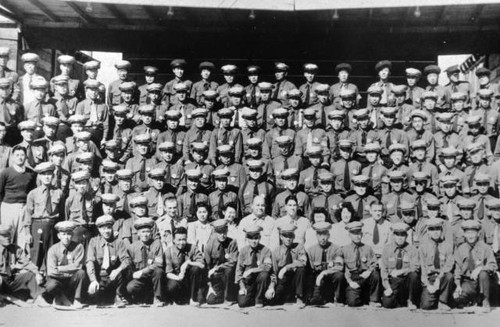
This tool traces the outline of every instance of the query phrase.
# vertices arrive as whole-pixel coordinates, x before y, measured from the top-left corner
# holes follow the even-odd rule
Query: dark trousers
[[[81,301],[83,298],[88,285],[88,281],[87,276],[84,270],[78,270],[70,277],[55,277],[49,276],[45,286],[46,290],[45,297],[50,304],[55,296],[63,294],[67,296],[70,300],[75,299]]]
[[[287,270],[282,279],[277,280],[277,283],[275,291],[275,296],[273,300],[273,304],[294,303],[297,298],[303,299],[304,297],[305,270],[302,266],[293,270]]]
[[[421,309],[428,310],[437,309],[439,302],[450,305],[451,301],[451,296],[453,292],[454,288],[454,277],[452,273],[445,273],[440,280],[440,288],[436,292],[432,294],[428,292],[427,287],[423,287],[421,298]],[[437,275],[433,275],[428,277],[430,283],[433,284],[437,278]]]
[[[391,296],[387,296],[383,295],[381,299],[382,304],[384,308],[390,308],[403,307],[407,306],[408,300],[411,300],[413,304],[417,305],[419,302],[419,298],[420,294],[419,290],[421,282],[420,281],[419,274],[416,272],[410,272],[407,276],[389,277],[389,281],[391,288],[393,292]]]
[[[167,284],[167,297],[169,301],[175,302],[179,304],[185,304],[189,302],[189,299],[200,303],[203,301],[202,286],[203,277],[204,269],[194,266],[189,266],[187,269],[183,280],[179,281],[168,279]]]
[[[461,285],[462,289],[462,293],[457,300],[458,304],[467,305],[471,303],[476,304],[474,303],[480,304],[482,301],[484,299],[489,301],[490,297],[490,274],[485,271],[481,271],[478,276],[477,280],[472,280],[468,278],[463,278]]]
[[[238,294],[238,303],[239,307],[246,307],[253,306],[256,304],[264,304],[265,300],[265,294],[268,288],[270,281],[270,273],[266,271],[262,271],[260,272],[251,274],[248,278],[244,279],[244,282],[247,293],[246,295],[242,295]]]
[[[113,300],[115,296],[126,297],[127,293],[126,291],[127,279],[127,275],[128,275],[126,271],[121,271],[114,280],[110,280],[109,275],[100,276],[97,278],[100,286],[98,292],[92,295],[89,295],[92,299],[98,302],[108,302]]]
[[[33,244],[30,251],[31,258],[33,263],[38,267],[40,271],[46,271],[46,257],[48,250],[54,243],[54,220],[43,220],[33,219],[31,229],[31,234],[33,238]]]
[[[126,288],[127,293],[131,296],[133,301],[137,302],[143,300],[141,301],[146,301],[150,296],[152,291],[154,297],[157,299],[163,300],[163,292],[165,285],[165,273],[163,269],[159,268],[155,268],[152,273],[147,276],[143,276],[139,279],[132,279],[127,283]]]
[[[360,287],[356,289],[351,288],[348,284],[346,290],[346,304],[352,307],[361,306],[370,302],[380,302],[380,295],[381,285],[380,274],[378,270],[374,270],[367,279],[360,278],[360,273],[351,273],[351,277],[352,281],[357,282]]]
[[[237,286],[234,282],[235,272],[235,266],[230,267],[226,267],[214,273],[209,279],[211,285],[215,293],[208,295],[206,300],[207,304],[220,304],[224,302],[224,300],[232,302],[236,300],[238,291]]]
[[[27,300],[29,298],[36,299],[41,292],[39,287],[36,281],[35,274],[31,272],[26,272],[11,276],[0,275],[0,277],[2,280],[2,284],[0,287],[0,293],[11,294],[23,300]]]
[[[316,286],[316,279],[320,272],[321,271],[315,271],[310,274],[308,280],[308,288],[309,294],[308,298],[311,305],[322,305],[326,303],[331,302],[343,303],[344,301],[343,295],[345,294],[345,282],[344,273],[340,271],[334,273],[323,277],[322,282],[320,286]]]

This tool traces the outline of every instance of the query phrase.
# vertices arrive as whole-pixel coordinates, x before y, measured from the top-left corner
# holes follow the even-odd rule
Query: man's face
[[[25,71],[28,75],[33,75],[36,71],[36,67],[35,63],[31,62],[28,62],[24,63],[23,67]]]
[[[341,119],[332,119],[330,120],[330,124],[332,128],[332,129],[336,130],[340,130],[342,126],[343,122]]]
[[[454,83],[458,82],[459,78],[459,74],[458,72],[456,73],[450,74],[448,77],[450,81]]]
[[[199,182],[200,184],[199,180],[192,179],[188,179],[187,181],[187,185],[190,190],[194,191],[198,188]]]
[[[482,86],[487,85],[490,83],[490,77],[487,75],[482,75],[478,77],[479,84]]]
[[[175,67],[174,69],[173,67],[173,72],[176,77],[180,79],[183,77],[184,73],[184,69],[180,67]]]
[[[54,87],[56,93],[60,94],[60,95],[64,96],[68,94],[68,85],[66,84],[56,84]]]
[[[165,206],[166,213],[169,217],[176,218],[178,213],[177,202],[175,201],[166,201]]]
[[[285,181],[285,187],[290,190],[292,190],[292,191],[296,189],[298,183],[297,179],[293,178],[290,178]]]
[[[383,211],[383,206],[381,205],[375,204],[370,207],[370,213],[372,218],[377,222],[381,220],[382,219]]]
[[[350,98],[342,98],[341,100],[342,106],[346,109],[351,109],[354,105],[355,102],[354,99]]]
[[[474,244],[478,239],[479,232],[477,230],[473,229],[468,229],[464,231],[465,240],[470,244]]]
[[[480,107],[486,109],[490,107],[491,103],[491,98],[484,98],[480,97],[479,99],[479,103]]]
[[[128,71],[124,69],[118,69],[117,72],[117,74],[120,80],[126,80],[128,76]]]
[[[451,198],[451,197],[455,196],[456,192],[456,186],[452,184],[446,184],[448,185],[443,185],[444,191],[446,195],[447,196]]]
[[[413,117],[412,121],[412,125],[415,130],[417,131],[421,131],[423,130],[424,122],[422,118],[418,117]]]
[[[0,66],[1,68],[5,68],[6,67],[9,60],[9,56],[0,56]]]
[[[148,96],[152,103],[157,103],[157,101],[160,97],[160,92],[154,91],[155,92],[150,92],[149,91]]]
[[[55,135],[57,130],[57,126],[49,125],[44,125],[43,128],[44,133],[47,138],[52,139]]]
[[[106,203],[103,202],[102,206],[103,214],[106,215],[113,215],[116,209],[116,204]]]
[[[10,237],[4,235],[0,235],[0,244],[1,246],[6,247],[11,244]]]
[[[51,171],[47,171],[42,173],[41,174],[40,172],[39,177],[43,185],[50,185],[51,182],[53,177],[53,172]]]
[[[318,93],[317,96],[320,103],[327,103],[328,101],[328,94],[326,93]]]
[[[464,108],[465,103],[464,100],[456,100],[452,102],[452,107],[455,111],[460,112],[462,112]]]
[[[264,198],[259,197],[257,198],[255,198],[252,207],[254,216],[261,217],[265,214],[265,208],[266,210]]]
[[[470,154],[470,158],[473,163],[477,164],[481,162],[483,158],[483,154],[482,150],[480,151],[474,151],[474,152]]]
[[[120,179],[118,184],[119,184],[120,189],[124,191],[124,192],[128,192],[131,188],[131,180],[129,179]]]
[[[33,90],[35,98],[39,101],[42,101],[45,97],[46,93],[46,89],[35,89]]]
[[[366,194],[367,188],[365,185],[354,185],[354,189],[357,195],[362,196],[364,196]]]
[[[404,94],[395,94],[395,99],[397,104],[400,105],[404,103],[406,95]]]
[[[267,102],[270,98],[271,92],[266,90],[267,91],[261,91],[261,101]]]
[[[414,210],[403,210],[402,213],[403,222],[411,226],[412,226],[414,222],[416,219]]]
[[[286,247],[290,247],[293,243],[295,236],[293,233],[290,235],[287,234],[285,235],[282,234],[280,237],[282,244]]]
[[[205,151],[200,151],[194,150],[196,151],[192,151],[192,156],[194,161],[198,163],[200,163],[204,161],[205,159]]]
[[[390,181],[391,189],[396,192],[400,192],[402,190],[403,182],[399,180],[392,180]]]
[[[438,75],[435,73],[431,73],[427,75],[427,80],[430,85],[436,85],[438,81]]]
[[[64,154],[62,153],[55,153],[50,156],[50,160],[55,166],[59,167],[61,166],[64,159]]]
[[[257,84],[259,79],[259,76],[257,75],[250,75],[249,74],[248,79],[251,84]]]
[[[414,149],[413,152],[414,157],[419,161],[423,161],[425,159],[426,151],[424,148],[416,148],[418,149]]]
[[[320,164],[322,159],[320,158],[322,157],[316,156],[310,156],[309,159],[309,161],[313,167],[319,167]]]
[[[307,116],[309,117],[304,117],[304,122],[305,126],[309,128],[313,128],[315,123],[315,119],[316,120],[314,116],[313,117]]]
[[[0,87],[0,98],[5,99],[7,99],[10,95],[11,92],[9,91],[11,90],[10,87]]]
[[[203,128],[205,125],[206,119],[205,117],[201,117],[199,116],[194,119],[194,125],[198,128]]]
[[[141,118],[144,124],[148,126],[152,124],[153,119],[153,115],[151,114],[143,114],[142,113]]]
[[[161,156],[164,161],[168,163],[172,162],[174,156],[173,151],[160,151]]]
[[[100,235],[106,240],[111,240],[113,236],[113,230],[112,225],[105,225],[98,228]]]
[[[437,241],[441,238],[442,230],[442,228],[441,227],[437,227],[433,226],[434,227],[430,227],[427,229],[428,233],[432,240]]]
[[[204,107],[210,111],[211,111],[213,107],[214,109],[215,101],[211,99],[206,99],[206,97],[203,101],[204,105]]]
[[[402,162],[403,158],[403,153],[400,151],[393,151],[390,155],[391,160],[395,166],[399,166]]]
[[[216,180],[215,178],[215,182],[217,189],[221,190],[225,190],[228,184],[228,182],[227,178],[217,178]]]
[[[221,126],[227,129],[227,127],[228,129],[231,123],[231,118],[229,118],[223,117],[225,118],[221,118],[220,121]]]
[[[215,235],[216,235],[219,242],[225,242],[227,238],[227,234],[228,232],[227,228],[223,230],[221,230],[215,231]]]
[[[427,181],[423,180],[418,180],[416,181],[415,182],[415,188],[417,192],[417,193],[422,194],[425,190],[426,184],[427,186]]]
[[[117,158],[118,156],[118,149],[114,148],[105,148],[105,150],[107,158],[111,159],[112,160]]]
[[[24,140],[27,140],[25,141],[29,142],[33,141],[33,137],[34,131],[33,129],[25,129],[21,131],[21,134]]]
[[[491,217],[496,223],[500,223],[500,209],[498,208],[490,208],[489,211]]]
[[[64,246],[68,246],[71,242],[72,237],[73,233],[71,232],[59,232],[57,235],[61,242]]]
[[[258,245],[260,241],[261,235],[260,237],[260,234],[253,235],[253,234],[251,235],[247,235],[246,237],[247,241],[251,248],[256,248]]]
[[[348,160],[350,157],[351,153],[351,149],[348,149],[340,148],[339,152],[342,159],[343,158],[344,160]]]
[[[366,153],[366,158],[369,163],[373,163],[377,161],[378,157],[378,153],[376,152],[366,152],[365,155]]]
[[[135,215],[138,217],[144,217],[146,214],[147,207],[144,205],[136,205],[133,210]]]
[[[126,90],[128,91],[123,91],[121,92],[121,96],[124,102],[128,103],[132,101],[132,95],[133,97],[132,91]]]
[[[286,74],[286,72],[280,71],[276,72],[275,73],[275,77],[277,81],[283,80],[285,78]]]
[[[387,127],[392,127],[394,124],[395,120],[395,116],[389,115],[391,116],[382,115],[382,120]]]
[[[177,98],[180,102],[184,102],[186,100],[187,96],[187,92],[183,91],[177,91],[176,96]]]
[[[79,132],[83,131],[83,125],[79,123],[75,123],[71,124],[71,129],[74,135],[75,134]]]
[[[227,207],[225,211],[224,212],[224,219],[225,219],[230,222],[234,221],[236,218],[236,212],[235,208],[231,207]]]
[[[202,79],[207,80],[210,78],[211,72],[210,70],[206,69],[202,69],[200,73]]]
[[[480,182],[476,182],[476,185],[478,190],[480,194],[486,194],[488,191],[489,186],[489,182],[488,181],[484,182],[482,181]]]
[[[87,180],[79,180],[81,181],[76,181],[74,184],[76,190],[81,194],[82,194],[86,193],[89,187],[89,184]]]
[[[460,213],[461,217],[465,220],[468,220],[472,218],[473,210],[466,208],[460,208]]]
[[[85,71],[88,78],[93,80],[97,78],[98,70],[99,69],[89,69]]]
[[[169,130],[176,130],[178,128],[179,124],[179,120],[175,120],[169,119],[167,121],[167,126]]]
[[[92,100],[96,100],[98,96],[98,89],[90,88],[86,88],[86,97]],[[123,97],[123,92],[122,95]]]
[[[436,105],[436,100],[432,98],[425,98],[423,104],[424,108],[430,111],[434,110]]]
[[[234,82],[234,75],[230,74],[225,74],[223,75],[226,82],[226,83],[231,84]]]
[[[72,72],[72,68],[73,68],[71,64],[60,64],[59,66],[61,73],[61,75],[70,76],[71,72]]]
[[[455,166],[456,158],[454,157],[445,157],[443,161],[444,161],[444,166],[445,164],[446,168],[450,169],[454,167]]]
[[[417,78],[415,77],[407,77],[407,85],[411,87],[415,86],[417,82]]]
[[[315,76],[316,75],[310,72],[304,72],[304,76],[307,82],[312,83],[314,80]]]
[[[152,235],[152,230],[149,228],[142,228],[137,232],[139,237],[139,238],[141,241],[141,242],[145,243],[149,242],[152,238],[153,234]]]
[[[147,84],[151,84],[154,83],[155,79],[155,75],[153,75],[147,74],[149,75],[145,75],[145,80]]]
[[[152,185],[154,189],[159,191],[162,190],[165,184],[165,182],[164,178],[163,178],[153,177],[155,178],[151,178]]]
[[[250,168],[249,170],[249,174],[250,178],[254,180],[258,180],[261,176],[263,172],[262,168]]]
[[[286,124],[286,119],[282,117],[275,117],[274,120],[276,125],[280,127],[284,127]]]
[[[361,230],[357,230],[355,231],[351,231],[349,232],[349,236],[352,242],[356,244],[361,244],[362,234]]]
[[[396,245],[400,246],[404,244],[406,242],[407,234],[406,232],[395,232],[393,233],[394,237],[394,242],[395,240]]]
[[[382,69],[378,72],[379,77],[381,80],[385,80],[389,77],[390,73],[389,67],[388,69],[387,67]]]
[[[364,130],[368,128],[369,123],[369,119],[367,117],[363,117],[363,118],[357,120],[358,122],[358,126],[359,124],[360,128]]]
[[[316,234],[319,246],[325,246],[329,240],[330,238],[330,234],[327,230],[327,232],[317,232]]]
[[[349,73],[345,70],[341,70],[340,72],[339,70],[338,77],[340,82],[342,83],[346,83],[349,77]]]
[[[320,181],[320,185],[321,189],[324,193],[330,193],[333,187],[333,183],[331,182]]]
[[[238,95],[239,96],[230,96],[230,101],[232,105],[236,107],[240,106],[242,102],[242,98]]]
[[[293,216],[295,216],[297,214],[298,206],[296,202],[291,200],[286,204],[286,210],[288,215]]]
[[[381,95],[377,94],[369,94],[369,96],[368,98],[371,105],[376,107],[377,106],[379,105],[381,99]]]
[[[148,150],[148,145],[143,143],[140,143],[136,145],[137,150],[139,153],[140,154],[144,156],[147,154]]]
[[[13,163],[19,166],[25,165],[24,164],[26,159],[26,155],[24,151],[18,150],[16,152],[15,150],[12,157]]]
[[[281,155],[286,156],[288,156],[289,155],[291,150],[291,146],[288,144],[283,144],[285,145],[281,145],[279,146],[279,150],[281,154]]]

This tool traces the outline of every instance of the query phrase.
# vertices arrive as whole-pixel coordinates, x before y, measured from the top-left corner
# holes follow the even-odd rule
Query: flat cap
[[[211,224],[214,229],[215,232],[219,232],[219,233],[227,231],[228,227],[228,221],[225,219],[218,219],[214,221]]]
[[[216,179],[226,179],[229,177],[230,173],[228,169],[226,168],[221,168],[213,171],[212,174],[215,180]]]
[[[230,64],[229,64],[221,67],[221,70],[224,75],[232,75],[236,73],[238,69],[237,66]]]
[[[462,199],[456,203],[459,209],[472,210],[476,207],[476,202],[470,199],[467,198],[463,199]]]
[[[461,225],[462,230],[475,230],[479,231],[481,228],[481,223],[475,220],[471,219],[470,219],[462,222]]]
[[[171,61],[170,66],[172,69],[175,68],[184,68],[187,64],[186,60],[182,59],[175,59]]]
[[[51,172],[51,173],[55,170],[55,166],[52,162],[48,161],[50,162],[43,162],[37,165],[34,170],[37,174],[41,174],[45,172]]]
[[[82,131],[74,134],[74,138],[79,141],[89,141],[91,138],[92,134],[90,132],[86,131]]]
[[[129,82],[124,82],[119,85],[119,90],[123,92],[132,91],[134,91],[136,88],[136,83],[132,81],[127,81]]]
[[[131,63],[129,61],[125,60],[120,60],[116,62],[115,65],[114,65],[116,69],[123,69],[127,70],[131,68]]]
[[[375,71],[379,72],[381,70],[385,68],[392,69],[392,63],[390,61],[386,60],[381,60],[383,61],[379,61],[375,66]]]
[[[152,168],[148,174],[149,177],[152,178],[165,178],[166,174],[166,173],[165,169],[156,167],[158,168]]]
[[[253,235],[260,234],[260,233],[263,229],[260,225],[254,224],[246,226],[245,226],[243,230],[248,235]]]
[[[75,63],[76,61],[75,57],[74,57],[70,55],[60,55],[57,59],[57,60],[59,63],[60,64],[66,64],[71,65]]]
[[[200,180],[203,175],[200,169],[190,169],[185,172],[187,179],[192,180]]]
[[[82,125],[86,124],[87,120],[87,119],[84,115],[80,115],[77,114],[73,115],[68,118],[68,122],[71,124],[82,124]]]
[[[125,180],[132,179],[132,178],[134,175],[134,174],[131,170],[127,169],[121,169],[116,172],[117,179]]]
[[[272,114],[274,118],[280,117],[284,118],[288,117],[289,113],[287,109],[285,108],[277,108],[273,110]]]
[[[151,143],[152,139],[150,134],[148,133],[142,133],[144,134],[139,134],[134,137],[134,142],[137,144],[147,144]]]
[[[332,224],[328,222],[317,222],[312,225],[312,228],[318,233],[327,232],[331,230]]]
[[[293,141],[292,137],[288,135],[281,135],[283,136],[279,136],[275,139],[277,144],[280,145],[288,145],[292,143]]]
[[[23,63],[32,62],[36,62],[40,61],[40,57],[37,54],[33,53],[26,53],[21,56],[21,61],[25,62]]]
[[[85,62],[83,65],[84,70],[92,70],[99,69],[101,68],[101,64],[100,62],[95,60],[90,60],[92,61]]]
[[[440,218],[437,218],[433,217],[435,218],[430,218],[426,220],[426,228],[433,228],[440,227],[442,228],[444,224],[444,220]]]
[[[98,228],[100,227],[107,226],[113,226],[114,222],[115,222],[114,218],[110,215],[103,215],[97,218],[95,223]]]
[[[384,91],[383,88],[377,85],[373,85],[368,88],[367,93],[370,95],[382,95]]]
[[[341,71],[345,71],[349,73],[351,73],[352,69],[352,66],[350,64],[346,63],[340,63],[335,66],[335,71],[337,74]]]
[[[131,207],[142,206],[147,206],[148,202],[148,199],[145,197],[141,195],[135,197],[130,200],[130,205]]]
[[[259,88],[261,92],[270,92],[274,89],[274,85],[272,83],[266,82],[260,82],[258,85]]]
[[[346,230],[351,233],[361,231],[364,224],[362,222],[358,221],[353,221],[355,222],[349,222],[345,227]]]
[[[423,71],[423,74],[426,76],[432,73],[438,74],[438,76],[441,72],[441,70],[439,66],[435,65],[429,65],[425,67]]]
[[[407,233],[410,228],[410,226],[405,223],[401,222],[395,222],[397,223],[393,223],[390,228],[393,233]]]
[[[148,217],[140,217],[142,218],[138,218],[134,223],[134,228],[137,230],[148,228],[146,229],[152,229],[155,223],[153,219]]]
[[[36,122],[29,120],[25,120],[27,121],[23,121],[18,124],[18,129],[22,131],[25,130],[35,130],[37,126]]]
[[[423,74],[422,73],[420,70],[413,68],[407,68],[405,71],[407,77],[419,77]]]
[[[158,73],[158,69],[157,67],[148,65],[149,66],[144,66],[143,68],[146,75],[156,75]]]
[[[117,203],[120,199],[121,198],[117,195],[112,193],[105,193],[101,195],[102,202],[108,204],[113,204]]]
[[[275,71],[288,71],[289,67],[287,64],[280,62],[276,62],[275,65]]]
[[[55,229],[59,232],[63,232],[72,233],[77,226],[78,225],[74,222],[70,220],[65,220],[67,221],[63,221],[59,222],[55,225]]]
[[[71,177],[74,182],[77,182],[85,180],[86,181],[90,178],[90,174],[86,171],[84,170],[80,170],[82,171],[79,171],[72,173]]]

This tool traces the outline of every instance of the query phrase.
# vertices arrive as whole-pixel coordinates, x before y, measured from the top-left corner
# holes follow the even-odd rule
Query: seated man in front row
[[[113,227],[115,220],[111,215],[105,215],[100,217],[95,221],[100,235],[92,238],[89,243],[86,259],[86,267],[87,273],[90,279],[90,283],[88,292],[90,296],[95,296],[102,295],[104,300],[113,299],[116,307],[124,307],[128,302],[126,298],[127,269],[131,263],[130,258],[127,253],[127,243],[122,239],[114,235]]]

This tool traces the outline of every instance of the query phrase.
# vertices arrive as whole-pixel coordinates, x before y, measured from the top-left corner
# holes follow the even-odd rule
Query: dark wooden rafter
[[[161,10],[157,10],[160,8],[157,8],[149,6],[141,6],[142,10],[153,20],[157,22],[161,22],[163,19],[160,13],[158,12]]]
[[[117,6],[113,4],[104,4],[105,7],[110,11],[112,15],[120,21],[120,23],[124,24],[125,25],[133,25],[132,21],[123,13],[119,10]]]
[[[72,8],[74,12],[78,15],[80,19],[87,24],[92,25],[97,25],[97,23],[95,19],[93,18],[82,9],[77,3],[69,1],[65,2],[68,6]]]
[[[373,21],[373,16],[374,10],[373,8],[369,8],[368,12],[367,27],[370,27]]]
[[[473,13],[470,18],[473,22],[480,26],[481,24],[481,16],[484,9],[486,5],[482,4],[478,5],[477,5]]]
[[[401,16],[403,20],[401,24],[404,27],[406,27],[409,23],[412,15],[414,15],[415,7],[408,7],[406,10],[405,14]]]
[[[33,4],[35,6],[51,21],[56,22],[60,22],[62,21],[60,17],[59,17],[55,14],[43,3],[39,0],[29,0],[29,2]]]
[[[447,10],[448,6],[442,6],[442,7],[438,15],[437,16],[435,23],[435,25],[440,25],[446,18]]]

